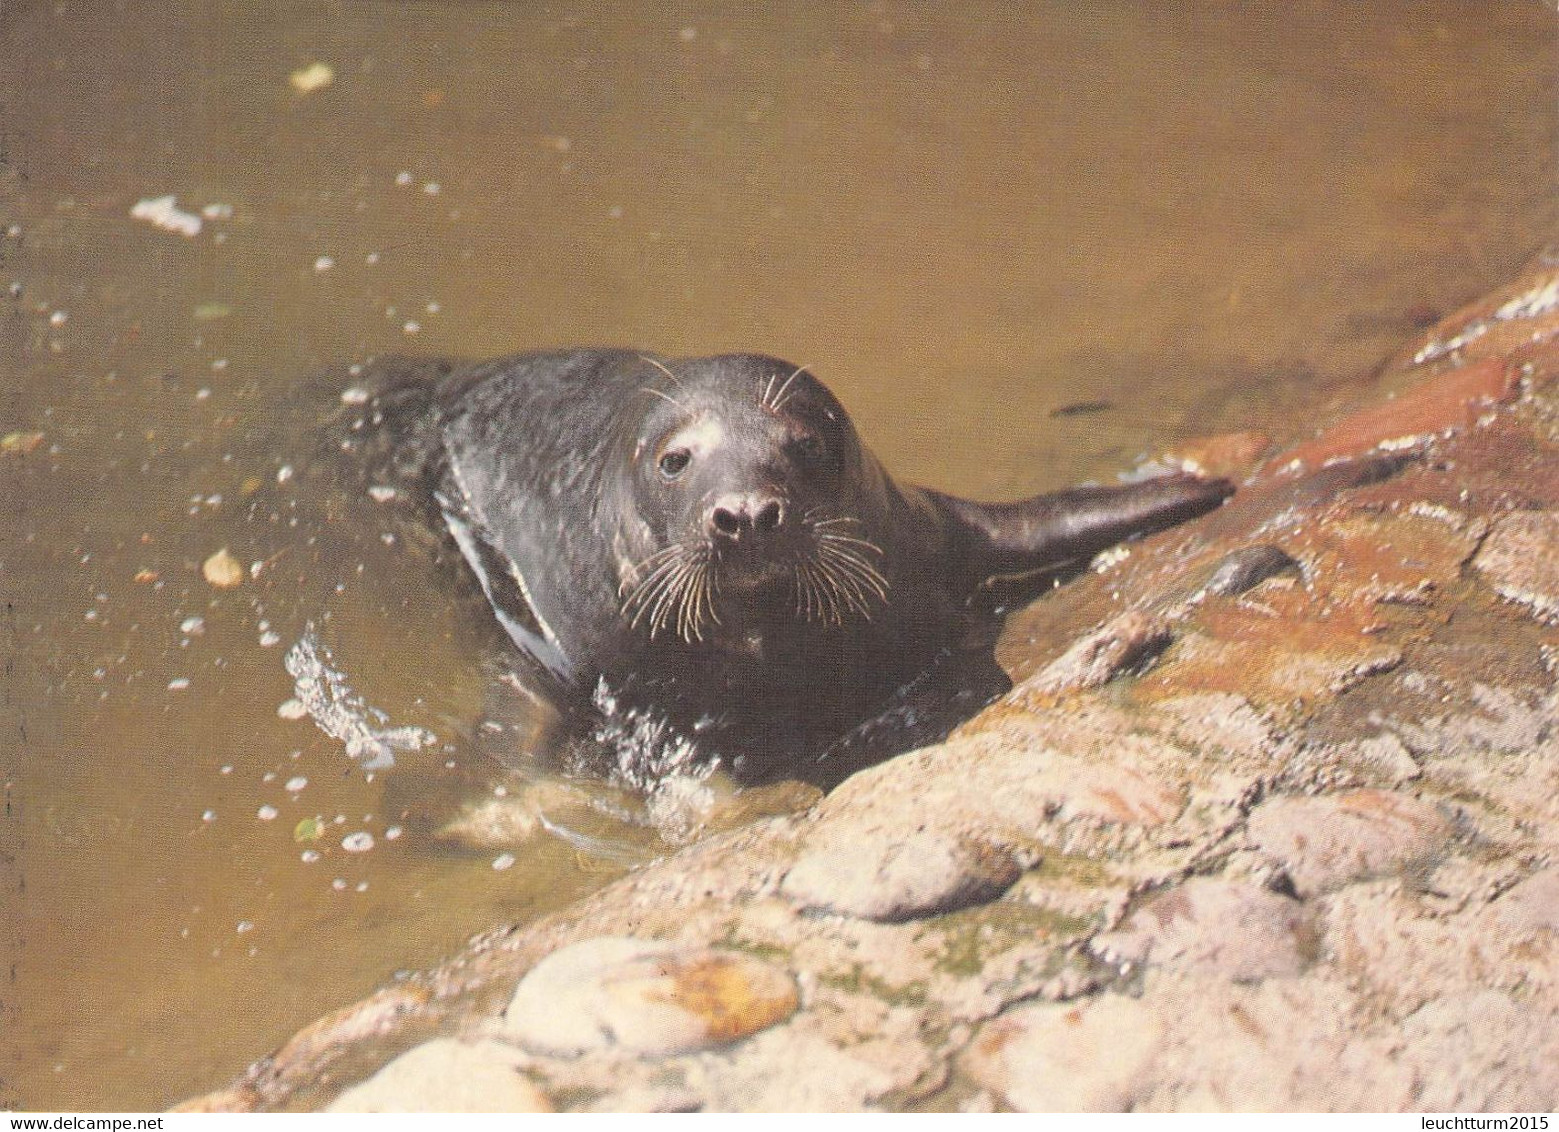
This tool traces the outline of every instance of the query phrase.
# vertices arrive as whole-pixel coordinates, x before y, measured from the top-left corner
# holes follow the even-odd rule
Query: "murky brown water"
[[[1111,472],[1185,435],[1254,426],[1292,437],[1421,322],[1500,281],[1555,231],[1556,21],[1543,4],[1223,5],[856,5],[552,7],[359,2],[304,9],[193,3],[3,5],[3,283],[15,285],[4,316],[0,433],[42,431],[39,449],[0,457],[0,577],[6,603],[0,936],[15,979],[0,984],[0,1106],[154,1108],[222,1081],[304,1022],[456,947],[471,931],[557,906],[624,867],[543,837],[510,870],[427,841],[422,811],[483,772],[468,736],[493,683],[492,642],[430,572],[406,561],[355,513],[249,519],[245,501],[300,441],[287,393],[308,372],[387,350],[479,356],[564,343],[634,343],[670,353],[752,348],[807,362],[837,389],[877,451],[898,474],[968,495],[1013,496]],[[281,656],[312,622],[366,700],[441,741],[370,778],[310,723],[277,717],[292,689]],[[168,194],[209,218],[190,239],[129,218],[136,201]],[[213,590],[198,565],[223,545],[262,570],[235,590]],[[316,61],[334,68],[331,85],[302,95],[288,76]],[[318,815],[328,830],[306,862],[294,827]],[[1052,419],[1055,407],[1102,399],[1110,410]],[[354,855],[339,843],[362,830],[376,846]]]

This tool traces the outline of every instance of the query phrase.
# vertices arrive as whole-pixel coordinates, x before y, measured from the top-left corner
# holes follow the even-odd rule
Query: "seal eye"
[[[691,454],[686,448],[678,448],[669,450],[662,454],[658,462],[658,467],[661,475],[668,480],[674,480],[678,478],[685,472],[691,461]]]

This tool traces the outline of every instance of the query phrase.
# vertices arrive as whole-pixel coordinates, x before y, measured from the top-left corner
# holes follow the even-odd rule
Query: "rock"
[[[448,821],[433,833],[435,840],[451,842],[475,849],[512,849],[535,836],[541,828],[541,822],[528,797],[486,797],[467,803]]]
[[[1484,910],[1483,921],[1484,927],[1511,945],[1529,941],[1541,933],[1549,933],[1551,945],[1559,945],[1559,865],[1538,872],[1512,887]]]
[[[1394,786],[1420,777],[1422,770],[1408,749],[1396,735],[1389,731],[1372,737],[1332,745],[1323,751],[1330,759],[1358,767]]]
[[[1402,1059],[1415,1070],[1421,1089],[1414,1106],[1430,1112],[1550,1112],[1559,1106],[1559,1011],[1488,989],[1431,1001],[1404,1021],[1401,1033],[1406,1050]]]
[[[599,937],[565,947],[538,963],[521,981],[503,1017],[501,1034],[535,1052],[560,1056],[615,1049],[656,1057],[725,1045],[781,1021],[796,1011],[799,1001],[794,977],[776,966],[739,953],[624,937]]]
[[[1118,616],[1077,641],[1064,653],[1019,686],[1014,695],[1020,702],[1031,703],[1069,691],[1102,685],[1117,675],[1150,659],[1170,643],[1173,634],[1162,621],[1139,611],[1129,611]]]
[[[1267,474],[1318,468],[1331,462],[1356,457],[1383,446],[1394,448],[1409,446],[1418,439],[1468,427],[1490,406],[1507,399],[1516,387],[1516,372],[1501,358],[1489,358],[1454,369],[1422,382],[1401,393],[1396,399],[1362,409],[1327,429],[1323,434],[1272,459],[1263,470]]]
[[[1146,963],[1195,973],[1214,974],[1236,981],[1252,981],[1270,976],[1295,974],[1305,966],[1303,907],[1297,902],[1249,882],[1199,876],[1148,897],[1118,930],[1095,937],[1088,947],[1109,962]]]
[[[1315,797],[1278,797],[1263,803],[1251,813],[1247,829],[1253,845],[1284,865],[1299,894],[1307,896],[1367,877],[1395,874],[1441,850],[1453,832],[1452,824],[1432,805],[1401,794],[1376,790],[1360,790],[1348,793]]]
[[[979,1085],[996,1093],[1010,1108],[1031,1112],[1120,1112],[1130,1109],[1142,1086],[1144,1072],[1163,1035],[1163,1026],[1139,1000],[1111,992],[1083,1003],[1040,1004],[1015,1008],[986,1025],[963,1055],[960,1068]]]
[[[469,1043],[442,1037],[425,1043],[396,1058],[367,1080],[345,1091],[325,1109],[337,1113],[448,1112],[472,1113],[485,1112],[541,1113],[554,1111],[548,1097],[516,1067],[525,1056],[511,1046],[492,1040]]]
[[[899,922],[949,911],[994,899],[1009,888],[1022,873],[1019,864],[1007,850],[931,829],[899,834],[889,829],[853,830],[844,822],[806,846],[782,883],[782,893],[806,907],[883,922]]]
[[[1197,597],[1213,596],[1234,597],[1249,591],[1262,582],[1284,573],[1301,574],[1301,566],[1281,548],[1268,544],[1262,544],[1234,550],[1220,560],[1198,592]]]
[[[1232,477],[1245,473],[1255,464],[1271,445],[1271,439],[1263,432],[1250,430],[1213,436],[1192,438],[1174,447],[1164,454],[1163,461],[1191,474],[1213,477]]]
[[[202,574],[207,582],[217,588],[235,588],[244,581],[244,568],[225,546],[207,558],[202,565]]]
[[[1550,623],[1559,621],[1559,512],[1514,512],[1497,521],[1473,561],[1473,568],[1484,576],[1498,593],[1507,600],[1527,607],[1539,619]]]

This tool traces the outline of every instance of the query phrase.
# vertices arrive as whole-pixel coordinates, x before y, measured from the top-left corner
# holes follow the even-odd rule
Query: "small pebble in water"
[[[215,810],[205,810],[201,816],[201,820],[206,823],[210,823],[215,821],[217,816]]]
[[[51,325],[57,327],[62,326],[69,320],[69,312],[62,310],[56,310],[51,315],[49,320]]]
[[[397,825],[386,828],[384,835],[386,840],[397,840],[403,833],[402,827]]]
[[[294,474],[294,470],[291,465],[284,465],[277,470],[276,479],[278,483],[284,483],[291,479]]]
[[[233,773],[234,767],[230,764],[221,767],[219,772],[224,775],[229,775]]]
[[[365,852],[373,848],[374,840],[371,834],[365,831],[360,831],[348,835],[342,839],[341,844],[342,849],[348,852],[357,853]]]
[[[321,255],[314,261],[314,271],[317,273],[323,273],[328,271],[335,266],[335,260],[331,257],[327,255]]]
[[[308,714],[307,708],[300,700],[293,698],[282,702],[277,709],[278,716],[287,720],[299,720],[305,718]]]
[[[267,804],[261,806],[257,812],[258,819],[264,821],[269,821],[273,820],[278,816],[279,812],[276,807]]]
[[[503,871],[513,866],[516,862],[516,857],[511,853],[505,852],[496,857],[493,861],[491,867],[496,871]]]

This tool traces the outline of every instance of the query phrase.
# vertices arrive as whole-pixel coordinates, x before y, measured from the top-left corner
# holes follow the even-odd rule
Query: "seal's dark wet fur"
[[[1215,507],[1232,489],[1226,482],[1179,475],[1118,487],[1084,487],[1007,504],[982,504],[896,483],[862,443],[843,407],[805,368],[757,354],[674,360],[625,350],[569,350],[441,369],[432,380],[379,380],[364,413],[402,419],[394,440],[366,453],[398,478],[417,477],[432,487],[448,527],[512,640],[564,694],[590,694],[602,680],[623,701],[653,707],[691,733],[716,731],[756,769],[821,750],[865,721],[894,714],[894,694],[973,641],[987,655],[995,621],[977,599],[992,577],[1030,574],[1078,561],[1125,537],[1171,525]]]

